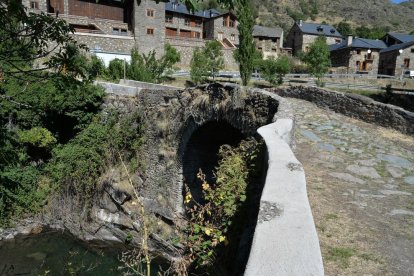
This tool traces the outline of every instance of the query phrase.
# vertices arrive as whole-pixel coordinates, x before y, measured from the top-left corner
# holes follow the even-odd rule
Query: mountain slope
[[[346,19],[349,23],[355,27],[364,25],[370,27],[376,26],[379,27],[388,27],[391,31],[404,32],[410,32],[414,31],[414,0],[397,4],[393,4],[388,0],[252,0],[258,12],[258,22],[266,26],[281,26],[285,31],[289,29],[295,20],[302,19],[311,22],[320,22],[325,21],[330,24],[338,23]]]

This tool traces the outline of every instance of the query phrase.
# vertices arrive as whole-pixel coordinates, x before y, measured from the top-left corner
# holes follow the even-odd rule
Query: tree
[[[344,21],[342,21],[335,25],[335,27],[340,34],[344,36],[351,35],[353,35],[353,31],[351,26],[348,22]]]
[[[254,61],[256,49],[255,42],[253,36],[253,29],[255,22],[252,9],[251,4],[249,0],[236,0],[235,5],[238,17],[239,43],[239,48],[235,52],[235,58],[239,65],[239,70],[243,85],[247,85],[251,77],[254,67]]]
[[[308,53],[305,54],[304,60],[308,65],[308,69],[310,74],[318,78],[318,83],[320,83],[320,78],[324,76],[325,73],[327,73],[330,66],[330,55],[329,48],[326,42],[326,37],[318,37],[315,42],[310,45]]]
[[[271,59],[263,60],[259,61],[259,62],[258,66],[261,74],[264,78],[264,79],[273,85],[279,85],[283,83],[283,79],[284,75],[290,72],[291,66],[289,58],[286,56],[282,56],[277,59],[269,58]]]
[[[74,39],[69,34],[73,33],[73,28],[68,25],[64,20],[42,13],[26,13],[26,10],[19,0],[6,0],[0,2],[0,72],[5,75],[18,75],[23,73],[27,74],[41,71],[50,74],[62,71],[64,67],[62,61],[65,53],[71,45],[75,45],[87,48],[83,45],[78,45]],[[38,67],[34,69],[33,65],[37,62]],[[47,60],[41,63],[41,60],[47,57]]]
[[[197,83],[204,82],[210,77],[215,78],[216,73],[220,70],[224,68],[224,63],[223,54],[221,50],[223,46],[217,41],[213,40],[207,42],[205,47],[202,50],[198,48],[194,50],[193,55],[191,62],[191,66],[190,75],[192,80]]]
[[[207,60],[203,52],[200,48],[196,48],[193,53],[193,55],[190,64],[190,76],[192,81],[197,84],[199,83],[206,82],[208,78],[207,70],[205,69]]]
[[[131,52],[131,63],[128,67],[127,73],[127,77],[134,80],[141,81],[157,83],[161,82],[168,74],[170,74],[175,64],[180,61],[180,55],[178,51],[173,47],[169,44],[165,44],[165,55],[159,59],[156,58],[156,52],[154,51],[149,52],[147,55],[143,54],[139,54],[137,49],[133,49]]]

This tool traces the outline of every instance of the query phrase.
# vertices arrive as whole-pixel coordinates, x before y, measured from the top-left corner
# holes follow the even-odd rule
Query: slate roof
[[[401,43],[411,42],[414,41],[414,35],[405,34],[392,32],[389,32],[388,35],[400,41],[401,41]]]
[[[413,45],[414,45],[414,40],[412,41],[411,41],[399,44],[396,44],[389,47],[380,51],[380,53],[382,53],[404,49]]]
[[[282,35],[283,31],[281,28],[277,27],[267,27],[256,25],[255,25],[253,29],[253,37],[263,37],[276,38],[280,38]]]
[[[341,49],[350,48],[354,48],[375,49],[383,49],[387,48],[387,45],[381,40],[376,40],[360,38],[353,38],[352,43],[349,47],[347,44],[347,39],[344,39],[340,44],[330,45],[330,51],[333,51]]]
[[[165,7],[166,11],[190,15],[205,18],[211,18],[216,17],[222,15],[222,13],[221,13],[215,9],[212,9],[200,11],[196,11],[193,13],[190,12],[185,5],[177,1],[171,0],[165,4]],[[174,4],[176,5],[174,9]]]
[[[318,35],[322,35],[332,37],[342,37],[342,36],[333,26],[329,25],[313,23],[309,23],[303,22],[301,25],[297,24],[301,31],[306,34]]]

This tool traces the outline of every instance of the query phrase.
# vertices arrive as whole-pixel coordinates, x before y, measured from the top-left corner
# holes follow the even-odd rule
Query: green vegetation
[[[217,168],[215,174],[217,180],[215,184],[207,183],[205,176],[201,170],[197,176],[201,183],[205,203],[201,204],[194,201],[190,191],[188,189],[184,200],[189,218],[189,224],[186,231],[188,236],[184,242],[186,246],[186,252],[188,261],[194,265],[196,269],[199,268],[206,270],[212,269],[220,250],[226,247],[239,246],[237,242],[239,233],[235,230],[237,223],[236,213],[240,212],[243,204],[247,199],[247,189],[249,178],[255,172],[259,145],[255,140],[243,140],[238,147],[233,147],[225,145],[220,148],[219,155],[220,160]]]
[[[309,50],[305,55],[304,58],[305,63],[308,64],[308,70],[310,74],[318,79],[317,82],[319,85],[322,84],[320,79],[327,73],[330,66],[330,55],[329,48],[326,42],[326,38],[322,37],[318,37],[315,42],[310,45]]]
[[[350,258],[355,255],[356,251],[354,249],[345,247],[329,247],[328,252],[326,256],[326,260],[331,261],[333,261],[339,264],[342,268],[346,268],[349,267],[350,262]]]
[[[48,195],[55,189],[55,185],[47,175],[46,170],[50,159],[56,150],[73,138],[90,124],[96,113],[100,110],[104,90],[91,84],[98,70],[94,61],[85,56],[82,45],[77,45],[69,35],[71,28],[62,20],[42,14],[26,14],[22,5],[15,1],[0,3],[0,31],[2,39],[0,43],[0,184],[0,225],[7,225],[13,216],[13,220],[40,210],[47,202]],[[59,48],[53,53],[49,47],[50,41],[54,41]]]
[[[262,77],[272,85],[279,85],[283,83],[283,76],[291,71],[291,64],[290,59],[286,56],[282,56],[276,59],[272,58],[265,60],[261,60],[257,61],[257,66],[259,69]]]
[[[102,67],[102,64],[99,64],[99,61],[95,61],[96,66],[93,68],[95,72],[99,72],[99,77],[111,80],[118,80],[125,77],[132,80],[156,83],[160,83],[172,72],[174,65],[180,61],[181,57],[177,50],[168,43],[165,46],[165,55],[158,59],[157,60],[155,51],[151,51],[147,55],[139,53],[137,49],[132,49],[131,54],[131,62],[128,63],[120,59],[114,59],[109,63],[108,68]]]
[[[196,49],[193,53],[193,55],[190,66],[191,66],[190,72],[191,80],[196,83],[201,83],[207,81],[209,77],[215,78],[216,73],[220,70],[224,68],[224,63],[223,54],[221,50],[223,46],[217,41],[213,40],[207,42],[205,48],[201,49]]]
[[[347,21],[342,21],[337,24],[333,26],[344,36],[351,35],[357,37],[371,39],[382,39],[390,29],[389,27],[380,27],[376,26],[372,27],[362,26],[356,27],[354,30],[351,26]]]
[[[306,20],[309,18],[313,20],[315,20],[319,12],[318,9],[317,1],[315,0],[311,0],[307,1],[303,0],[299,0],[299,9],[292,9],[288,6],[286,10],[287,15],[291,17],[293,20],[297,21],[302,20]]]
[[[76,194],[83,194],[85,200],[93,194],[99,177],[108,165],[115,164],[119,153],[136,169],[138,162],[137,153],[142,142],[142,124],[140,117],[137,113],[120,118],[116,112],[107,118],[101,118],[100,122],[93,122],[76,137],[67,144],[56,148],[53,153],[53,156],[46,168],[47,174],[58,187]]]
[[[253,28],[255,23],[255,19],[253,15],[251,4],[250,0],[236,0],[235,3],[236,10],[238,17],[239,42],[239,46],[234,53],[235,59],[239,64],[239,68],[240,74],[242,80],[242,84],[245,86],[249,83],[254,67],[254,61],[256,52],[256,48],[255,43],[253,36]]]

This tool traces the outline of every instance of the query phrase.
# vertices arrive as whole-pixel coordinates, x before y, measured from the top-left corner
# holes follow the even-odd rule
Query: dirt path
[[[414,137],[406,136],[390,130],[349,118],[333,112],[321,109],[305,101],[291,99],[296,115],[296,144],[295,153],[304,166],[308,184],[308,192],[323,254],[326,275],[414,275]]]

